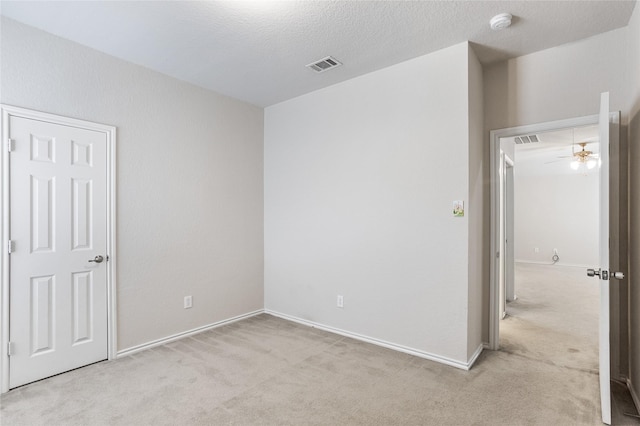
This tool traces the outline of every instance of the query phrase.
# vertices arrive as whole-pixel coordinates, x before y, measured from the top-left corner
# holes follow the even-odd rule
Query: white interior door
[[[599,122],[600,159],[601,163],[599,171],[600,183],[599,199],[600,213],[599,239],[600,297],[599,338],[599,371],[602,421],[606,424],[611,424],[610,362],[610,353],[609,322],[610,318],[609,305],[609,174],[609,137],[610,133],[609,110],[609,92],[601,94]]]
[[[108,358],[107,313],[107,142],[105,133],[72,126],[11,115],[8,124],[9,138],[13,141],[10,157],[10,234],[11,244],[9,285],[10,315],[9,337],[10,341],[9,374],[9,389],[40,379]],[[99,264],[100,256],[105,260]]]

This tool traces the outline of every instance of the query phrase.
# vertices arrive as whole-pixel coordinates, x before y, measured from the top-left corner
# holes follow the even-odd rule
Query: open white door
[[[587,273],[590,276],[598,276],[600,285],[599,349],[599,371],[602,421],[606,424],[611,424],[610,360],[610,332],[609,283],[612,278],[623,279],[623,273],[610,271],[609,236],[609,204],[610,200],[609,193],[609,148],[611,135],[617,136],[617,132],[612,132],[619,123],[619,119],[609,113],[609,92],[604,92],[601,97],[599,120],[600,158],[601,163],[599,171],[600,184],[599,197],[600,215],[599,238],[599,269],[589,269]]]
[[[608,278],[609,264],[609,92],[601,93],[599,120],[600,158],[601,166],[599,171],[600,185],[599,197],[600,215],[599,259],[600,263],[600,307],[599,330],[599,372],[602,419],[605,424],[611,424],[610,364],[609,311],[609,282]]]

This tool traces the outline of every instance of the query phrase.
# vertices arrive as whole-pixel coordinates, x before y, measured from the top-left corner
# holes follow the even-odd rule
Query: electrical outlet
[[[534,250],[535,253],[539,253],[539,248],[537,247],[535,247]]]
[[[185,296],[184,299],[184,307],[185,309],[192,308],[192,304],[193,300],[192,301],[192,296]]]
[[[337,298],[337,307],[342,308],[344,307],[344,300],[342,295],[338,295]]]

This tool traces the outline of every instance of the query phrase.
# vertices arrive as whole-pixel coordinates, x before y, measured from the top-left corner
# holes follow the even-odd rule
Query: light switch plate
[[[462,200],[457,200],[453,202],[453,213],[454,217],[463,217],[464,215],[464,201]]]

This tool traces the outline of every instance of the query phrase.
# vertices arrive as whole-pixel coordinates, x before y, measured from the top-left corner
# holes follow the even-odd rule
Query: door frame
[[[513,206],[513,197],[509,196],[508,175],[510,169],[512,178],[513,176],[514,160],[506,151],[499,147],[499,159],[498,170],[499,174],[498,185],[498,190],[501,195],[498,199],[498,244],[496,252],[502,253],[500,257],[496,257],[499,270],[502,274],[498,274],[498,314],[500,319],[506,318],[506,304],[509,300],[508,295],[508,280],[510,277],[508,273],[510,263],[513,263],[513,258],[509,255],[512,244],[507,244],[507,241],[512,241],[513,229],[509,230],[509,221],[510,215],[506,213],[512,210]]]
[[[498,256],[499,247],[500,215],[500,181],[498,177],[500,162],[500,138],[518,136],[524,134],[539,133],[573,127],[592,125],[597,125],[599,121],[599,114],[573,118],[493,130],[490,131],[490,183],[491,231],[490,252],[492,260],[490,264],[489,328],[489,338],[488,347],[492,350],[499,350],[499,333],[500,315],[499,311],[500,301],[499,281],[500,277],[500,260]],[[610,120],[617,119],[620,115],[616,112],[609,114]]]
[[[9,129],[9,117],[18,117],[68,126],[99,132],[105,134],[107,147],[106,209],[107,227],[106,250],[109,260],[106,264],[107,306],[107,355],[109,360],[115,359],[117,350],[116,303],[116,264],[117,260],[116,251],[116,127],[52,114],[3,104],[0,104],[0,108],[2,116],[2,149],[0,149],[0,207],[3,217],[0,229],[1,250],[0,263],[2,267],[2,273],[0,285],[0,317],[2,321],[0,332],[0,393],[4,393],[9,391],[10,358],[8,352],[10,322],[10,257],[8,248],[10,232],[10,208]]]
[[[514,236],[515,230],[514,226],[515,214],[514,167],[516,163],[507,155],[505,155],[506,164],[505,165],[505,213],[505,272],[505,296],[506,302],[511,302],[517,299],[515,292],[515,275],[514,271],[515,257],[515,247],[514,249],[515,240]]]

